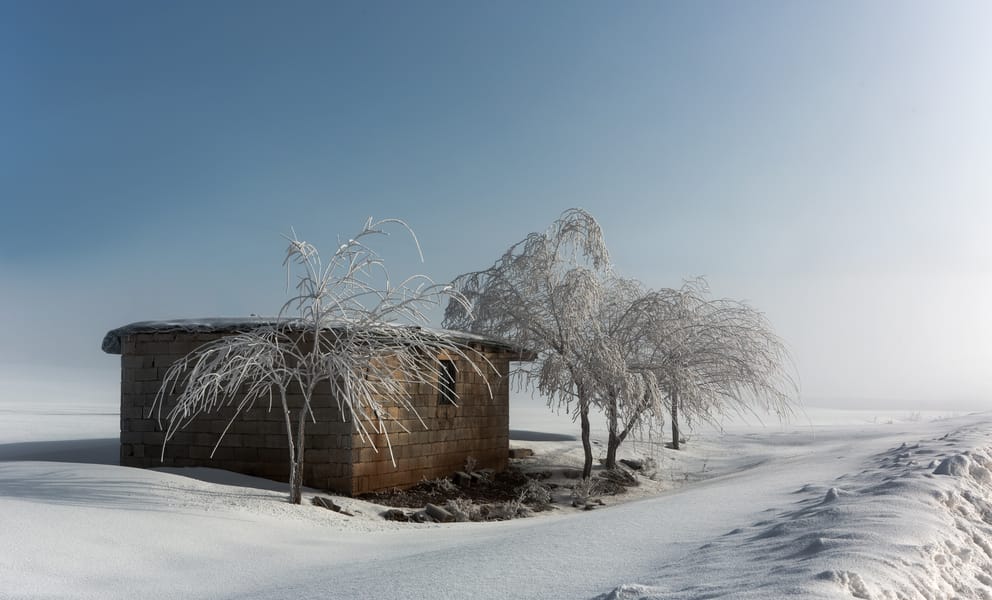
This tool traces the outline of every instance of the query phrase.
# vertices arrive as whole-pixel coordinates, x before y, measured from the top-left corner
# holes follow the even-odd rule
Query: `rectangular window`
[[[439,405],[449,404],[454,405],[457,401],[456,388],[457,370],[454,360],[442,359],[439,363],[438,402]]]

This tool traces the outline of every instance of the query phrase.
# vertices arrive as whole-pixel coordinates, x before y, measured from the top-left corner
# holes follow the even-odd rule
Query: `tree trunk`
[[[284,414],[284,418],[288,447],[290,471],[289,477],[290,495],[290,501],[293,502],[294,492],[294,483],[297,479],[297,470],[296,451],[292,429],[291,414],[287,403],[285,391],[282,389],[281,394],[282,407]]]
[[[295,462],[291,471],[290,494],[290,502],[294,504],[302,504],[302,498],[303,475],[304,463],[304,454],[305,446],[304,441],[305,425],[308,412],[304,406],[300,411],[297,427],[296,447],[295,454]]]
[[[617,468],[617,458],[616,458],[619,447],[624,441],[630,431],[630,426],[619,434],[612,431],[611,430],[608,445],[606,464],[606,468],[611,469]]]
[[[617,399],[614,395],[610,400],[607,411],[609,439],[605,466],[608,470],[616,468],[616,453],[621,441],[617,433],[619,427],[617,422],[618,420]]]
[[[678,390],[676,389],[672,391],[671,398],[671,417],[672,439],[672,448],[676,450],[680,450],[680,439],[678,421],[678,415],[679,399]]]
[[[617,461],[616,457],[618,448],[621,442],[620,438],[612,429],[609,433],[608,445],[605,468],[610,469],[615,469],[617,466]]]
[[[590,433],[589,407],[584,401],[580,400],[580,411],[581,435],[584,454],[583,478],[587,479],[591,477],[591,473],[593,462]]]

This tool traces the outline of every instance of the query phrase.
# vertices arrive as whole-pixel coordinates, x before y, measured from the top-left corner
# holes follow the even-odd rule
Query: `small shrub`
[[[481,514],[480,507],[467,498],[455,498],[448,501],[445,507],[455,518],[456,522],[483,521],[483,515]]]
[[[466,457],[464,466],[465,472],[470,473],[475,472],[478,466],[478,462],[476,458],[470,455]]]
[[[639,485],[639,483],[634,475],[625,469],[619,468],[604,471],[600,476],[603,479],[612,482],[623,488],[630,487],[634,487]]]
[[[424,479],[421,484],[423,486],[429,491],[433,493],[440,493],[444,494],[457,492],[459,488],[455,483],[448,478],[442,477],[430,480]]]
[[[658,469],[658,464],[656,460],[652,457],[645,457],[642,462],[642,471],[647,477],[652,478],[656,473]]]
[[[551,493],[548,487],[535,480],[530,480],[526,483],[518,488],[519,500],[523,503],[530,504],[542,510],[548,507],[551,503]]]
[[[574,485],[571,492],[572,506],[577,507],[587,506],[599,493],[599,482],[591,478],[581,480]]]
[[[531,512],[523,503],[520,499],[515,499],[491,505],[490,510],[488,515],[490,520],[510,520],[516,518],[531,516]]]

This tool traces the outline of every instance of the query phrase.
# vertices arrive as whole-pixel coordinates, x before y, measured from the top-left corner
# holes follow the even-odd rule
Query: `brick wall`
[[[482,349],[493,365],[483,366],[492,389],[491,396],[483,377],[473,372],[467,364],[460,364],[456,390],[460,398],[458,407],[439,403],[437,391],[426,385],[412,391],[412,402],[428,429],[414,417],[391,407],[392,414],[411,432],[405,434],[396,422],[388,425],[396,465],[391,461],[384,434],[379,434],[363,439],[352,421],[343,421],[328,390],[315,395],[312,406],[318,422],[307,425],[304,483],[311,487],[353,494],[415,484],[422,479],[444,476],[462,468],[468,456],[475,458],[480,466],[504,470],[508,459],[508,385],[505,377],[510,355],[502,350]],[[233,421],[215,452],[214,447],[234,413],[232,408],[198,416],[172,438],[163,450],[163,436],[154,414],[148,417],[162,378],[172,363],[202,344],[222,337],[223,333],[153,332],[125,334],[121,341],[121,465],[138,467],[199,466],[218,468],[287,482],[289,469],[284,417],[277,402],[270,411],[258,405]],[[297,394],[288,398],[293,408],[302,404],[301,398]]]

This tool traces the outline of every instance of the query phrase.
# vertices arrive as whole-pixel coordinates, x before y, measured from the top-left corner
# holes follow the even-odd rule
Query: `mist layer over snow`
[[[119,361],[115,361],[112,369],[7,365],[0,364],[0,444],[113,437],[119,439],[120,376]]]
[[[946,417],[908,412],[810,411],[794,424],[727,423],[724,432],[699,431],[679,453],[646,441],[627,446],[629,456],[654,455],[659,464],[654,497],[625,502],[607,497],[607,506],[590,512],[558,511],[548,516],[498,523],[427,525],[392,523],[378,518],[379,507],[355,499],[337,498],[354,518],[311,506],[288,505],[284,485],[210,469],[141,470],[114,466],[117,448],[116,385],[87,387],[78,381],[65,383],[62,395],[39,402],[31,390],[54,392],[55,383],[2,388],[0,431],[0,598],[617,598],[992,598],[992,413]],[[581,458],[575,424],[547,410],[539,400],[520,396],[511,403],[511,445],[535,449],[539,459],[567,465]]]

